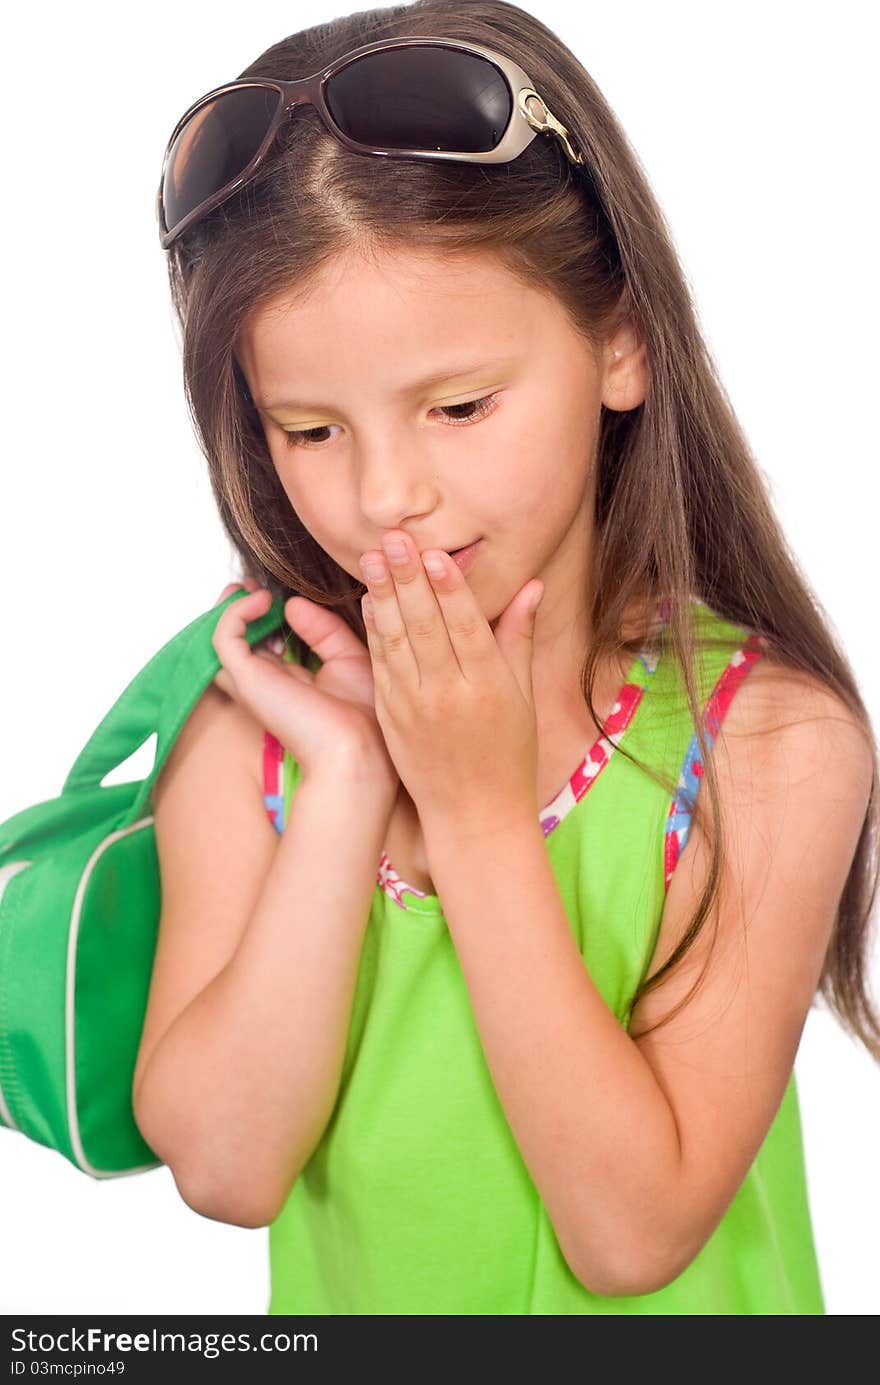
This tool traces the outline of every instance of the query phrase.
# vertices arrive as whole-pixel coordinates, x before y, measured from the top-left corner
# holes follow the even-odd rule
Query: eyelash
[[[446,421],[455,427],[469,425],[479,421],[493,413],[497,407],[495,393],[477,399],[450,406],[437,406],[441,411],[474,407],[477,411],[468,418],[450,419]],[[325,442],[303,441],[309,433],[318,432],[332,425],[321,425],[312,429],[296,430],[283,429],[286,435],[285,446],[292,447],[321,448]]]

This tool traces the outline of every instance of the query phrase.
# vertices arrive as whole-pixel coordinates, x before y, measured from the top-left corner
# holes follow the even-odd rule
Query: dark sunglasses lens
[[[495,65],[483,58],[463,51],[428,45],[380,50],[353,61],[328,80],[324,94],[330,113],[340,129],[354,141],[386,149],[419,149],[471,153],[492,151],[502,139],[512,112],[512,97],[507,81]]]
[[[196,207],[241,174],[258,151],[265,138],[282,96],[276,89],[255,86],[235,89],[224,93],[198,109],[176,137],[169,153],[162,184],[162,204],[166,228],[170,230]]]

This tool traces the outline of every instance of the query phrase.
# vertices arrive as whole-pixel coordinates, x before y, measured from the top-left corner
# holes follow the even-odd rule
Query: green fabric
[[[338,1098],[322,1139],[269,1230],[272,1314],[431,1315],[564,1314],[822,1314],[824,1310],[810,1217],[794,1074],[767,1136],[739,1191],[707,1244],[683,1273],[656,1293],[634,1297],[599,1297],[585,1289],[568,1268],[545,1210],[511,1133],[484,1058],[461,968],[436,895],[397,904],[377,884],[366,929]],[[649,967],[664,904],[663,845],[670,795],[618,751],[545,842],[583,962],[608,1006],[626,1028],[634,991]],[[628,676],[647,690],[618,744],[676,778],[693,730],[676,661],[662,652],[653,674],[637,658]],[[692,607],[698,631],[727,641],[698,658],[697,675],[702,707],[728,660],[747,635],[696,601]],[[299,773],[286,754],[284,769],[285,824]]]

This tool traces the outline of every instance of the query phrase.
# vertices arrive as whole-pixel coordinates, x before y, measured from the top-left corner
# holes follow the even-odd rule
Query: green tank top
[[[794,1072],[770,1129],[728,1210],[703,1249],[679,1276],[655,1293],[628,1297],[595,1296],[570,1271],[495,1091],[440,900],[406,886],[383,854],[364,938],[338,1096],[322,1138],[269,1229],[271,1288],[269,1314],[324,1315],[683,1314],[823,1314],[824,1306],[810,1217],[798,1100]],[[636,659],[614,706],[608,729],[541,817],[547,848],[566,913],[586,968],[610,1009],[626,1028],[637,986],[649,970],[670,877],[686,837],[701,766],[682,682],[661,623]],[[736,688],[763,647],[756,633],[726,622],[699,601],[691,605],[697,631],[726,641],[697,655],[696,673],[704,724],[711,739]],[[269,819],[282,831],[299,778],[298,766],[267,731],[264,764]],[[678,780],[674,799],[620,752],[620,745]]]

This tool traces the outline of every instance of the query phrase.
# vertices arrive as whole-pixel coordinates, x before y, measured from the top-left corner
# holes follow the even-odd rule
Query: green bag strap
[[[211,642],[216,625],[229,604],[249,594],[240,589],[192,621],[163,646],[136,675],[97,726],[70,769],[62,789],[62,796],[101,787],[101,780],[138,749],[154,732],[158,737],[154,764],[120,825],[130,825],[144,813],[150,791],[180,731],[202,693],[220,669],[220,661]],[[251,647],[272,633],[284,622],[283,602],[275,600],[264,615],[248,623],[244,636]]]

